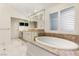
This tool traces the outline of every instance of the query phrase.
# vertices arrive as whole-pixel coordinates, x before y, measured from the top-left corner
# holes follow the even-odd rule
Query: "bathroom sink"
[[[41,44],[46,45],[53,48],[64,49],[78,49],[79,48],[78,44],[75,43],[75,42],[67,40],[68,39],[65,39],[53,37],[41,36],[42,37],[37,37],[35,38],[36,42],[37,42]]]

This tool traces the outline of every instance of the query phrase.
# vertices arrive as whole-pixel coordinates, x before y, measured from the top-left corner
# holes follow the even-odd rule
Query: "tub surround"
[[[51,53],[56,55],[57,56],[79,56],[79,49],[75,50],[66,50],[54,48],[52,48],[46,45],[41,44],[35,41],[32,41],[21,39],[25,42],[29,42],[29,43],[41,48],[42,49],[43,49]]]
[[[43,36],[39,36],[41,37],[36,37],[35,39],[37,43],[38,41],[38,43],[46,45],[51,47],[54,48],[66,50],[66,49],[69,50],[75,50],[79,49],[79,45],[71,41],[64,39],[55,37]]]
[[[53,55],[58,56],[60,55],[53,53],[50,49],[49,51],[50,48],[45,46],[45,45],[40,44],[34,41],[24,40],[26,39],[22,39],[20,39],[26,43],[27,43],[27,42],[40,48],[52,54],[52,55],[55,54]]]
[[[77,42],[75,43],[79,44],[79,35],[66,34],[53,33],[43,32],[44,33],[39,33],[39,36],[48,36],[61,38],[71,40],[69,41]]]
[[[34,39],[31,41],[23,39],[23,41],[28,42],[41,48],[47,51],[52,53],[53,55],[53,53],[57,55],[64,56],[79,56],[79,49],[71,50],[67,50],[54,48],[41,44],[35,41]],[[44,33],[38,33],[38,36],[52,36],[66,39],[73,41],[78,43],[79,41],[75,41],[78,40],[79,36],[77,35],[64,34],[60,34],[52,33],[46,33],[42,32]],[[34,29],[34,31],[35,31],[35,30]]]

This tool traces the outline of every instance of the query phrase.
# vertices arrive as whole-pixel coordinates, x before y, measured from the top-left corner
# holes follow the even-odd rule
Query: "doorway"
[[[17,18],[11,17],[11,39],[18,39],[19,37],[19,20]]]

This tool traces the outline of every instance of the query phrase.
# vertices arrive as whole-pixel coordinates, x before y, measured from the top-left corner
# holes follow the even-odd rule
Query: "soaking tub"
[[[67,40],[67,39],[58,38],[54,37],[42,36],[38,37],[37,38],[36,36],[35,41],[41,44],[46,45],[53,48],[64,49],[78,49],[79,48],[78,44],[75,43],[75,42]]]

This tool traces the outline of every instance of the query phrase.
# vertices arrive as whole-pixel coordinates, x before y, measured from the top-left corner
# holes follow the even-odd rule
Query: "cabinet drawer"
[[[23,32],[23,39],[26,40],[31,40],[32,36],[31,32]]]

